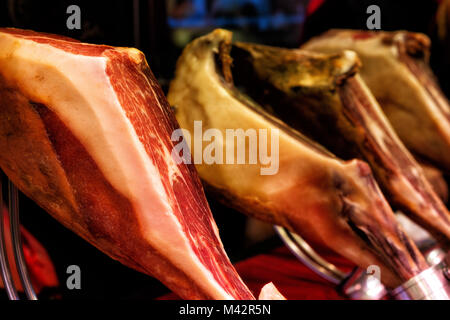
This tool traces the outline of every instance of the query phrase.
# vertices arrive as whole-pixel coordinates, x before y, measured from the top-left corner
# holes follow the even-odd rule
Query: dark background
[[[394,30],[403,29],[427,33],[432,39],[436,39],[435,15],[438,1],[428,0],[419,1],[401,0],[376,1],[372,0],[327,0],[316,11],[311,10],[323,1],[292,0],[186,0],[98,1],[0,0],[0,27],[14,27],[59,34],[75,38],[85,42],[137,47],[145,53],[151,68],[165,91],[174,71],[176,59],[187,42],[220,26],[234,31],[235,38],[285,47],[298,47],[302,42],[331,28],[345,28],[366,29],[366,9],[369,5],[379,4],[382,14],[381,22],[383,30]],[[21,219],[23,224],[47,249],[55,265],[61,284],[60,288],[42,293],[43,298],[59,296],[66,299],[89,298],[154,298],[166,293],[167,289],[156,280],[127,268],[109,258],[77,236],[63,227],[26,197],[21,196]],[[255,245],[246,236],[245,231],[247,219],[242,215],[217,203],[212,198],[208,198],[228,254],[234,262],[281,244],[275,237]],[[433,44],[432,65],[447,93],[449,89],[447,51],[437,39]],[[79,265],[82,273],[82,290],[65,290],[66,267],[72,264]],[[66,8],[74,3],[81,7],[82,30],[67,30],[66,25]]]

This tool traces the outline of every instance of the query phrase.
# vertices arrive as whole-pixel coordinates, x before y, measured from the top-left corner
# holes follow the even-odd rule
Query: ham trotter
[[[249,95],[295,129],[300,130],[338,156],[344,159],[361,158],[369,163],[377,180],[393,204],[429,231],[446,246],[450,248],[450,213],[427,179],[421,167],[400,140],[376,100],[359,75],[359,60],[354,52],[346,51],[336,54],[320,54],[297,49],[284,49],[251,44],[237,43],[233,52],[235,70],[246,70],[242,73],[236,72],[234,76],[237,85],[247,88]]]
[[[381,280],[389,287],[395,287],[428,267],[421,253],[397,223],[394,214],[382,194],[367,164],[361,160],[342,161],[323,148],[263,110],[262,106],[249,99],[234,83],[232,77],[232,61],[230,54],[232,33],[224,30],[217,30],[190,43],[185,49],[177,64],[176,76],[170,86],[168,97],[181,127],[193,134],[196,121],[201,121],[204,129],[225,136],[228,130],[240,130],[244,132],[267,132],[267,144],[259,144],[259,149],[272,150],[272,154],[278,150],[278,172],[270,175],[261,174],[261,169],[267,166],[263,161],[225,164],[199,162],[197,166],[200,176],[208,187],[226,204],[235,207],[243,212],[265,221],[283,226],[313,242],[323,244],[364,268],[370,265],[379,265],[381,270]],[[216,139],[216,150],[229,148],[220,139]],[[234,70],[243,74],[246,70]],[[276,133],[279,139],[271,139]],[[205,144],[204,153],[210,146]],[[277,143],[278,148],[272,148]]]
[[[86,44],[62,37],[15,29],[0,29],[0,151],[0,167],[21,190],[59,221],[108,255],[128,266],[156,277],[182,298],[191,299],[253,299],[253,295],[243,283],[226,255],[194,166],[176,163],[171,154],[173,143],[169,138],[178,125],[142,53],[135,49]]]
[[[444,170],[450,171],[450,106],[448,100],[441,91],[428,65],[430,41],[426,35],[402,31],[392,32],[376,32],[352,30],[332,30],[304,44],[302,48],[308,50],[327,53],[335,53],[344,50],[354,50],[362,61],[361,75],[380,104],[393,127],[403,142],[410,150]]]

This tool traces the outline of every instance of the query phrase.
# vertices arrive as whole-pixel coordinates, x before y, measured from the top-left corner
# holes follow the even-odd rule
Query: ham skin
[[[437,81],[428,64],[430,53],[430,39],[424,34],[404,31],[380,32],[353,30],[342,30],[336,29],[327,32],[305,43],[301,48],[310,51],[326,53],[336,53],[345,50],[351,50],[357,53],[362,62],[361,76],[380,104],[391,124],[404,144],[414,153],[427,160],[446,172],[450,170],[450,104],[440,88]]]
[[[360,61],[354,51],[346,51],[330,54],[315,53],[300,49],[288,49],[245,43],[235,43],[233,52],[235,70],[234,78],[238,86],[246,88],[250,96],[277,117],[322,145],[339,157],[346,160],[357,158],[367,161],[370,165],[375,177],[393,206],[402,210],[431,233],[445,246],[450,248],[450,214],[443,202],[427,179],[422,168],[402,142],[388,120],[379,104],[360,75]]]
[[[233,62],[230,53],[232,46],[232,32],[219,29],[188,44],[177,63],[176,75],[170,86],[168,97],[181,127],[193,133],[195,121],[202,121],[204,130],[212,128],[220,131],[224,137],[227,129],[253,129],[258,133],[260,129],[279,132],[279,171],[273,175],[261,175],[260,170],[264,165],[260,162],[253,164],[212,164],[200,163],[196,166],[205,185],[224,203],[258,219],[283,226],[312,242],[325,245],[363,268],[373,264],[381,267],[381,281],[389,287],[395,287],[429,267],[414,244],[398,224],[390,207],[380,190],[367,163],[359,160],[342,161],[319,145],[265,111],[261,105],[250,99],[234,85],[232,77]],[[247,72],[239,69],[235,72]],[[219,145],[225,150],[226,145]]]

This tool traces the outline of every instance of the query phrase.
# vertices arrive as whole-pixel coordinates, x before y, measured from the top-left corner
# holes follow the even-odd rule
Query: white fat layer
[[[211,273],[199,260],[193,251],[189,240],[183,232],[182,226],[173,213],[166,195],[157,169],[148,156],[122,106],[121,105],[106,73],[107,57],[92,57],[68,53],[46,44],[40,44],[30,40],[20,39],[8,34],[0,34],[0,69],[7,80],[19,85],[22,92],[33,101],[44,104],[57,114],[72,133],[82,143],[105,177],[118,192],[125,196],[133,205],[144,237],[153,247],[168,258],[171,262],[194,280],[198,286],[217,299],[233,299],[230,295],[217,283]],[[171,179],[177,170],[168,150],[160,144],[161,151],[168,162]]]
[[[272,282],[266,284],[261,290],[258,300],[286,300],[286,299],[278,290]]]

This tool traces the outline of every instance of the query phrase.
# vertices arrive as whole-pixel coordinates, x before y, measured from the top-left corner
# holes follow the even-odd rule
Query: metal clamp
[[[285,228],[278,226],[273,227],[285,244],[296,257],[312,270],[325,279],[337,285],[341,283],[349,276],[340,270],[334,265],[328,262],[315,252],[309,244],[299,235],[291,232]]]
[[[327,261],[317,254],[307,242],[299,235],[291,232],[285,228],[278,226],[273,227],[285,244],[298,259],[312,270],[325,279],[337,285],[341,292],[353,299],[366,300],[378,300],[385,296],[387,292],[385,288],[378,279],[360,268],[355,268],[351,273],[346,273],[340,270],[333,264]]]
[[[422,272],[395,289],[391,293],[394,298],[400,300],[450,300],[450,280],[447,276],[449,264],[448,259],[450,255],[438,264]]]
[[[37,300],[37,297],[33,289],[24,258],[23,250],[20,233],[19,210],[18,190],[8,178],[8,216],[9,220],[6,220],[5,211],[3,207],[3,201],[1,175],[1,170],[0,172],[0,260],[1,276],[7,293],[10,300],[19,300],[20,298],[13,280],[12,281],[11,265],[7,254],[5,221],[9,221],[9,226],[10,242],[12,245],[12,249],[15,263],[21,284],[24,290],[26,295],[29,300]]]
[[[378,279],[360,268],[355,268],[351,273],[345,273],[338,269],[335,265],[330,263],[318,255],[302,237],[280,226],[274,226],[275,230],[285,244],[298,259],[316,273],[327,280],[337,285],[342,292],[352,299],[367,300],[377,300],[381,299],[389,293],[393,298],[403,300],[430,300],[437,299],[450,300],[450,274],[449,270],[450,262],[450,255],[443,252],[439,247],[435,246],[423,251],[427,261],[433,266],[412,278],[391,292],[388,292]]]

